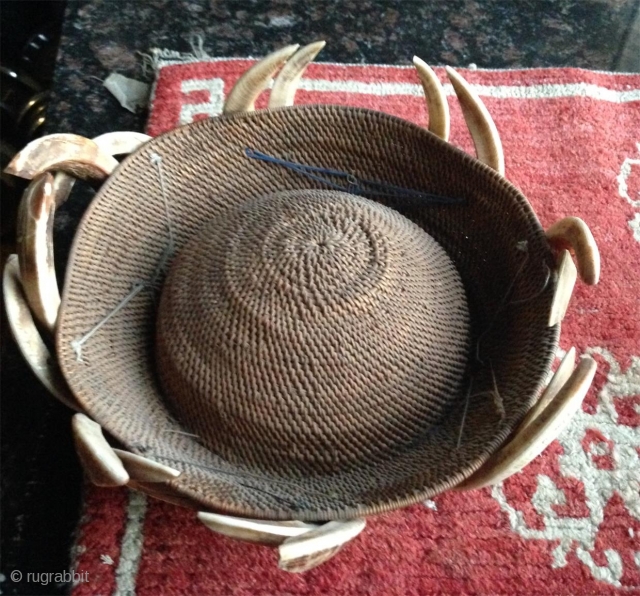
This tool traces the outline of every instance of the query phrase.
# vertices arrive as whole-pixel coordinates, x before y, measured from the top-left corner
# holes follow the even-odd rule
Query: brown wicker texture
[[[158,316],[157,335],[158,370],[166,398],[179,419],[210,448],[230,462],[280,474],[297,475],[329,474],[373,463],[406,450],[437,422],[450,402],[460,392],[469,349],[468,311],[463,286],[455,267],[442,248],[418,226],[391,209],[363,198],[335,191],[308,190],[278,193],[247,202],[211,221],[181,249],[164,284]]]
[[[476,469],[504,441],[536,399],[556,351],[558,328],[546,326],[555,283],[549,272],[554,262],[543,232],[525,198],[501,176],[421,128],[382,113],[333,106],[301,106],[202,121],[162,135],[125,160],[96,196],[78,231],[67,272],[57,338],[58,357],[69,386],[90,415],[127,448],[183,471],[171,485],[204,507],[252,517],[325,520],[371,514],[413,503],[453,486]],[[424,235],[391,210],[345,195],[299,193],[322,185],[280,166],[247,159],[245,147],[307,164],[351,172],[357,177],[468,200],[466,206],[426,206],[422,200],[382,200],[426,231]],[[259,244],[275,252],[305,238],[323,239],[300,222],[318,220],[334,217],[328,229],[341,230],[348,221],[362,224],[334,255],[344,260],[334,269],[328,256],[316,261],[314,278],[300,255],[261,255]],[[162,346],[155,346],[159,271],[163,272],[167,254],[191,264],[172,268],[171,278],[184,277],[163,295]],[[287,318],[302,304],[286,331],[274,324],[266,341],[255,308],[265,304]],[[458,352],[466,344],[465,307],[454,275],[438,244],[453,262],[464,285],[472,325],[468,356]],[[201,287],[205,296],[185,315],[184,330],[166,332],[182,318],[170,315],[174,292],[183,310]],[[328,295],[336,304],[351,275],[361,275],[362,285],[339,307],[326,309]],[[167,386],[182,378],[165,402],[156,375],[156,347]],[[213,338],[215,349],[190,342],[182,357],[179,347],[186,330],[205,341]],[[316,351],[304,338],[316,338],[322,329],[326,346],[337,340],[335,353]],[[384,331],[369,334],[357,308],[383,322]],[[81,361],[71,345],[112,313],[83,345]],[[168,207],[163,198],[158,170],[149,157],[159,154]],[[457,443],[470,379],[471,395],[459,447]],[[384,247],[364,276],[361,265],[376,252],[374,246]],[[357,357],[353,369],[339,364],[341,346],[345,358]],[[377,232],[376,240],[355,237],[369,226]],[[287,213],[293,214],[289,240],[282,236]],[[141,281],[151,282],[126,303],[122,302]],[[446,319],[452,322],[449,338],[436,333]],[[450,288],[433,294],[434,284],[446,280]],[[205,371],[198,380],[188,374],[189,366]],[[258,383],[273,367],[281,376]],[[468,357],[467,371],[461,383],[460,367]],[[168,210],[174,241],[170,254]],[[356,351],[343,350],[358,337]],[[429,304],[433,312],[420,311],[420,305]],[[261,283],[271,291],[260,297]],[[220,312],[209,308],[221,299]],[[169,370],[177,362],[180,375]]]

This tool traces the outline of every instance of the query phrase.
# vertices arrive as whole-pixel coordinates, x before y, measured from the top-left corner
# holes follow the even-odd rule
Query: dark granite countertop
[[[261,56],[287,43],[308,43],[319,38],[328,41],[320,60],[363,63],[408,63],[415,53],[430,63],[495,68],[574,66],[601,70],[640,70],[640,53],[637,46],[640,4],[639,0],[455,0],[436,2],[421,0],[362,0],[305,2],[290,0],[147,0],[143,1],[85,0],[68,2],[47,122],[47,132],[71,132],[91,137],[113,130],[144,130],[146,113],[135,115],[123,109],[100,83],[112,71],[143,80],[142,55],[154,47],[189,52],[189,40],[194,34],[202,37],[205,51],[212,56]],[[68,567],[71,534],[79,516],[81,475],[70,440],[70,412],[51,398],[30,373],[11,341],[5,339],[2,346],[3,522],[3,572],[7,577],[11,570],[59,572]],[[61,210],[56,223],[56,260],[62,269],[77,221],[93,195],[86,189],[75,194]],[[25,584],[15,585],[8,579],[0,585],[4,594],[64,593],[66,586],[39,587],[37,592]]]
[[[49,129],[91,136],[110,130],[141,129],[145,119],[125,112],[99,83],[111,70],[136,78],[142,77],[141,54],[155,47],[189,52],[189,39],[194,35],[202,36],[206,52],[212,56],[261,56],[285,44],[327,40],[320,60],[365,63],[408,63],[415,53],[431,64],[462,66],[473,63],[486,68],[572,66],[603,70],[634,69],[633,58],[623,54],[639,4],[637,0],[534,0],[513,2],[508,0],[458,0],[435,2],[420,0],[355,0],[304,2],[293,0],[268,1],[260,0],[153,0],[126,2],[97,0],[70,3],[67,11],[49,115]],[[640,68],[640,58],[635,56],[635,69]]]

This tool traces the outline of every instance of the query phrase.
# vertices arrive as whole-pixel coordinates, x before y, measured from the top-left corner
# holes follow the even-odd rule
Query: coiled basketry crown
[[[390,457],[423,437],[459,392],[469,349],[468,311],[462,281],[447,253],[428,233],[396,211],[355,195],[325,189],[274,193],[255,199],[212,220],[181,249],[165,282],[158,314],[157,339],[158,368],[167,399],[180,419],[212,449],[228,460],[275,472],[328,473]]]

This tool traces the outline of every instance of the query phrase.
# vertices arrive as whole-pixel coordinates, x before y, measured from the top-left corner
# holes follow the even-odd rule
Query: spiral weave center
[[[460,391],[469,349],[469,314],[461,277],[442,247],[420,227],[393,210],[367,199],[336,191],[302,190],[275,193],[245,202],[204,225],[174,259],[164,285],[157,320],[157,368],[167,402],[178,418],[210,449],[231,461],[276,472],[300,474],[328,473],[388,457],[419,444]]]

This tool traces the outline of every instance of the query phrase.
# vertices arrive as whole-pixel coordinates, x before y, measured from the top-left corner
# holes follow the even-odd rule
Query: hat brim
[[[414,503],[456,485],[478,468],[510,434],[537,398],[556,354],[559,326],[547,326],[554,291],[553,258],[540,224],[525,197],[499,174],[423,129],[392,116],[363,109],[313,105],[262,111],[201,121],[163,134],[126,159],[99,191],[80,224],[69,259],[57,333],[57,352],[63,374],[81,406],[107,431],[132,451],[182,471],[171,487],[203,508],[268,519],[328,520],[373,514]],[[353,173],[357,176],[423,192],[466,199],[463,206],[430,206],[415,200],[379,199],[419,224],[444,247],[460,272],[467,294],[472,319],[473,351],[468,377],[473,393],[465,409],[466,393],[452,397],[450,409],[439,424],[426,429],[420,441],[400,453],[335,474],[292,478],[234,465],[202,446],[166,407],[156,376],[153,340],[158,293],[148,286],[132,295],[132,289],[156,279],[167,257],[169,214],[176,253],[202,224],[244,201],[276,191],[322,187],[319,183],[276,165],[247,159],[246,147],[306,164]],[[73,346],[84,337],[81,359]],[[152,159],[155,154],[161,158],[162,177]]]

